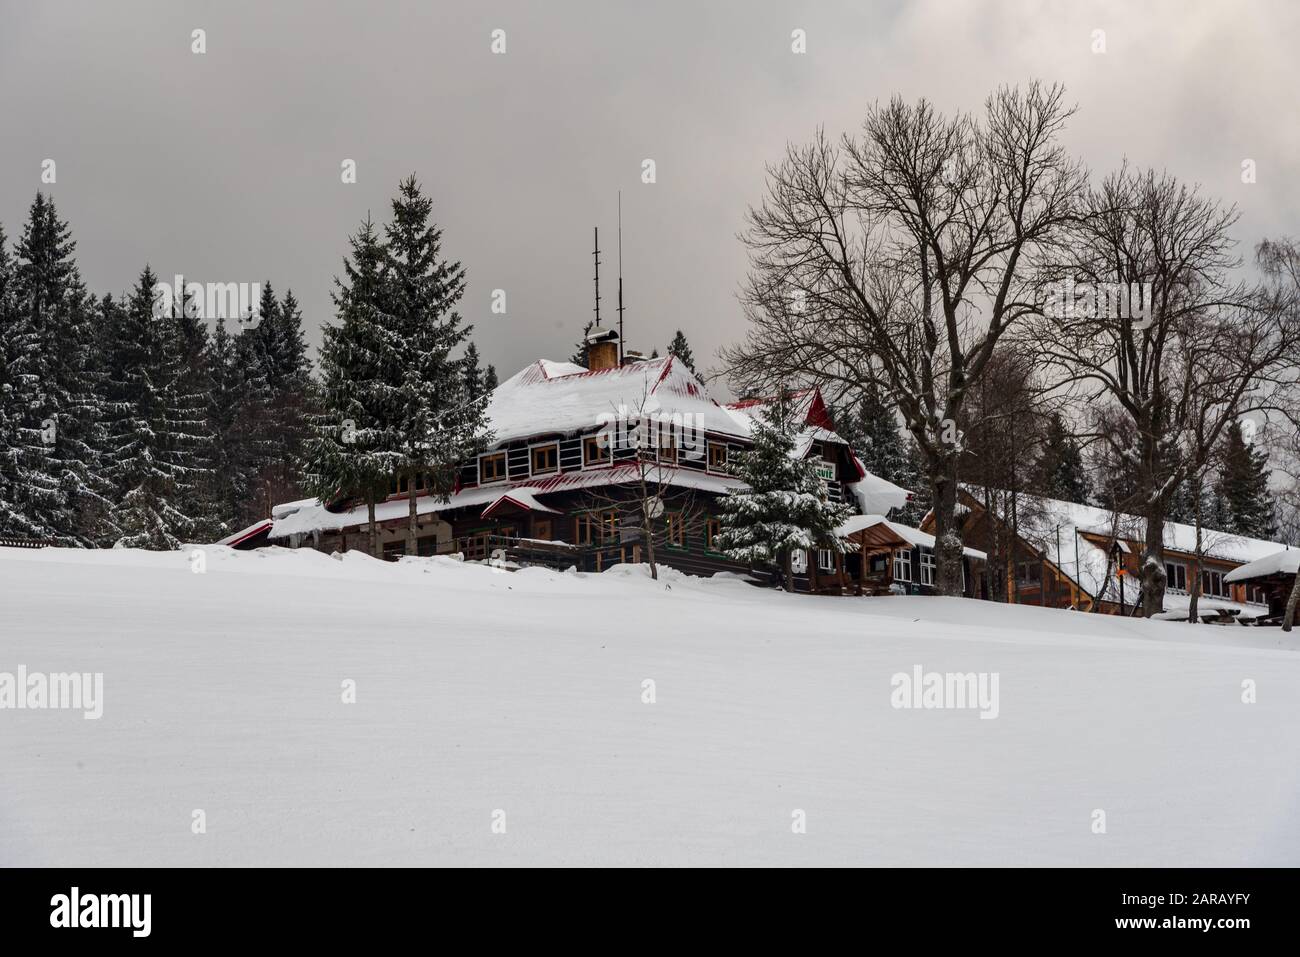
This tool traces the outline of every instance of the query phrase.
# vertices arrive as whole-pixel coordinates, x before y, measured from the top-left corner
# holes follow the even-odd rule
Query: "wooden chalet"
[[[1139,517],[1032,495],[1017,495],[1015,521],[1001,511],[987,508],[977,489],[963,488],[959,494],[959,512],[963,541],[984,551],[989,557],[974,592],[979,596],[1019,603],[1129,615],[1141,603],[1139,566],[1145,522]],[[1235,569],[1285,549],[1285,545],[1202,528],[1199,559],[1195,527],[1170,521],[1165,528],[1164,558],[1167,583],[1164,616],[1185,619],[1189,608],[1190,590],[1199,578],[1201,589],[1197,610],[1203,620],[1253,621],[1267,617],[1271,601],[1260,583],[1234,577]],[[933,528],[933,516],[926,516],[921,528]]]
[[[875,595],[895,593],[914,594],[933,594],[935,585],[935,538],[926,532],[891,521],[881,515],[859,515],[851,518],[839,529],[839,534],[856,548],[843,556],[843,580],[841,589],[859,595]],[[963,595],[976,598],[975,587],[980,580],[985,553],[966,546],[963,550]]]
[[[1281,622],[1300,567],[1300,549],[1286,549],[1258,559],[1235,569],[1225,576],[1225,581],[1232,587],[1246,590],[1251,594],[1262,599],[1267,608],[1266,622]]]
[[[732,456],[751,445],[754,419],[765,413],[766,400],[717,403],[701,380],[674,357],[618,360],[617,333],[602,329],[588,339],[588,367],[542,359],[528,366],[496,388],[485,411],[494,437],[489,450],[461,467],[457,486],[449,501],[418,493],[419,555],[460,554],[467,560],[491,560],[600,570],[618,562],[644,562],[648,553],[640,510],[650,488],[656,525],[652,534],[656,561],[692,574],[752,571],[717,550],[718,502],[729,490],[743,487],[728,467]],[[846,441],[836,434],[820,392],[810,388],[793,396],[803,429],[796,454],[813,459],[832,499],[849,502],[859,512],[881,514],[905,503],[910,493],[867,472]],[[268,528],[250,527],[234,548],[265,543],[337,551],[368,548],[367,510],[363,500],[344,498],[326,504],[313,499],[275,507]],[[795,556],[797,588],[819,592],[860,593],[877,589],[859,555]],[[404,481],[375,509],[384,558],[396,559],[405,553],[410,504]]]

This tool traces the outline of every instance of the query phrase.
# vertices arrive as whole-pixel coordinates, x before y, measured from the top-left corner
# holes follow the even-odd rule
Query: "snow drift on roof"
[[[529,437],[550,434],[570,435],[595,429],[623,411],[634,413],[693,416],[687,423],[693,427],[699,421],[706,432],[747,437],[749,432],[739,430],[733,418],[711,397],[699,379],[671,355],[626,366],[590,371],[579,366],[540,359],[501,384],[493,393],[486,409],[489,428],[494,432],[494,446]]]
[[[874,526],[883,526],[910,545],[934,549],[936,540],[934,536],[915,528],[891,521],[879,514],[868,514],[851,517],[836,529],[836,534],[843,538]],[[963,547],[963,552],[966,556],[982,560],[988,558],[984,552],[968,547]]]
[[[1239,582],[1278,574],[1293,575],[1300,573],[1300,549],[1284,549],[1255,560],[1228,573],[1225,577],[1225,582]]]
[[[1117,518],[1114,513],[1099,508],[1030,495],[1019,495],[1018,504],[1022,529],[1034,533],[1051,545],[1055,527],[1060,526],[1064,532],[1071,529],[1109,537],[1117,529],[1117,537],[1138,541],[1144,538],[1145,519],[1122,513]],[[1239,562],[1249,562],[1273,553],[1285,547],[1279,543],[1250,538],[1212,529],[1201,528],[1201,551],[1207,557]],[[1168,521],[1165,525],[1164,544],[1165,549],[1191,554],[1196,552],[1196,530],[1194,526]]]
[[[855,454],[852,461],[862,477],[858,482],[848,483],[848,489],[853,495],[864,514],[886,514],[896,508],[904,508],[911,497],[911,492],[868,471]]]
[[[483,510],[482,517],[486,517],[501,504],[511,503],[525,510],[557,514],[562,514],[556,510],[537,501],[535,496],[541,493],[540,489],[534,486],[519,486],[503,492],[490,504]]]
[[[225,546],[233,546],[259,533],[272,527],[272,521],[268,519],[263,519],[220,540],[214,544]]]
[[[1139,541],[1144,537],[1145,519],[1122,513],[1118,515],[1100,508],[1030,495],[1020,495],[1017,499],[1017,517],[1020,535],[1041,552],[1045,558],[1092,596],[1111,601],[1119,601],[1120,585],[1113,568],[1109,568],[1107,551],[1084,537],[1083,533]],[[1276,552],[1284,547],[1277,543],[1249,538],[1211,529],[1202,529],[1202,552],[1206,557],[1237,562],[1249,562]],[[1165,524],[1164,548],[1193,555],[1196,550],[1196,528],[1182,523],[1169,522]],[[1129,600],[1137,594],[1137,583],[1125,585]],[[978,492],[968,488],[967,492],[978,499]]]

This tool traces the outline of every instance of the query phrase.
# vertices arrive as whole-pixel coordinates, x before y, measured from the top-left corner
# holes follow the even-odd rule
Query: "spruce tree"
[[[77,272],[70,227],[58,217],[54,204],[38,192],[17,247],[13,281],[16,315],[12,328],[14,351],[8,373],[19,420],[15,504],[34,533],[63,545],[92,545],[109,506],[104,457],[107,445],[94,332],[94,307]]]
[[[1186,524],[1193,524],[1196,516],[1195,497],[1192,491],[1194,483],[1185,479],[1176,488],[1169,501],[1165,514],[1166,520]]]
[[[470,401],[481,401],[486,391],[484,383],[484,373],[480,366],[479,355],[476,345],[471,341],[467,347],[462,361],[466,395]]]
[[[50,206],[39,192],[29,211],[29,217],[17,246],[14,281],[15,318],[10,331],[10,354],[7,377],[11,386],[10,399],[16,420],[13,483],[15,511],[32,537],[70,543],[64,532],[71,516],[52,452],[53,439],[57,436],[59,404],[55,381],[55,359],[50,346],[64,289],[71,276],[71,243],[66,231],[50,221]]]
[[[249,491],[241,479],[243,474],[239,453],[241,447],[240,436],[237,430],[243,402],[241,379],[236,364],[235,339],[229,334],[223,317],[216,317],[214,331],[209,341],[205,361],[209,386],[206,407],[206,418],[212,438],[208,498],[210,523],[219,526],[216,531],[231,532],[246,515]]]
[[[837,434],[846,439],[865,467],[872,474],[901,485],[908,476],[907,456],[894,407],[886,402],[879,389],[870,384],[855,409],[851,406],[834,412],[832,416]]]
[[[21,490],[19,475],[22,444],[20,438],[21,420],[19,398],[21,383],[17,381],[14,366],[17,350],[18,324],[19,316],[16,301],[16,266],[9,252],[7,239],[0,225],[0,536],[35,537],[39,531],[26,516],[19,501]]]
[[[114,546],[156,549],[176,549],[193,528],[193,520],[177,506],[190,475],[186,474],[182,454],[177,453],[185,440],[174,431],[186,421],[187,411],[177,406],[177,380],[181,375],[179,336],[172,335],[172,315],[156,308],[155,296],[156,276],[146,265],[124,307],[116,317],[122,323],[114,337],[115,353],[110,363],[109,391],[115,412],[112,424],[113,470],[118,496],[112,516],[120,535]]]
[[[908,445],[901,474],[898,478],[889,480],[912,493],[912,497],[904,506],[891,509],[887,517],[891,520],[913,527],[919,527],[932,507],[932,490],[926,478],[920,451],[914,439]]]
[[[182,294],[167,314],[158,316],[164,341],[164,365],[158,376],[163,392],[164,426],[159,443],[176,484],[172,505],[189,520],[183,530],[190,541],[213,541],[230,529],[221,520],[211,491],[215,455],[214,438],[208,416],[208,400],[211,384],[207,363],[208,333],[199,307],[188,295],[182,281]]]
[[[1274,503],[1269,487],[1269,468],[1267,451],[1258,444],[1247,443],[1240,423],[1234,423],[1227,432],[1224,442],[1221,476],[1218,486],[1218,491],[1225,507],[1228,526],[1225,530],[1248,537],[1270,539],[1277,531]]]
[[[594,321],[589,321],[584,325],[582,337],[576,344],[574,353],[569,358],[569,363],[585,367],[587,363],[587,359],[586,355],[587,347],[586,337],[594,327]]]
[[[236,442],[232,452],[236,470],[235,480],[241,491],[241,510],[235,521],[241,524],[269,514],[272,507],[280,501],[277,478],[280,456],[277,444],[277,386],[280,380],[281,367],[277,360],[277,330],[280,322],[279,307],[271,282],[262,283],[258,306],[250,317],[238,317],[239,332],[234,338],[234,364],[240,396],[235,434]]]
[[[483,386],[484,391],[489,394],[496,390],[499,384],[498,376],[493,364],[489,364],[485,372]]]
[[[310,376],[311,364],[308,357],[302,325],[301,309],[291,288],[274,309],[273,319],[269,322],[268,349],[268,371],[272,388],[277,396],[298,395],[305,393],[305,384]]]
[[[398,196],[392,201],[393,220],[387,225],[385,253],[387,310],[395,321],[399,376],[393,383],[397,392],[397,426],[402,460],[398,470],[407,480],[409,510],[407,553],[414,555],[417,549],[417,480],[427,479],[431,493],[447,499],[453,490],[459,465],[484,447],[486,424],[482,405],[467,394],[462,363],[451,356],[466,340],[472,327],[464,326],[455,306],[464,294],[465,272],[460,263],[441,257],[441,231],[430,219],[433,201],[423,195],[413,174],[400,184]]]
[[[692,351],[683,332],[679,328],[668,347],[668,353],[678,358],[692,373],[696,372]]]
[[[300,499],[301,495],[298,478],[302,471],[304,448],[309,432],[308,421],[314,393],[302,324],[301,309],[290,289],[273,309],[271,318],[265,321],[266,369],[269,403],[263,418],[265,452],[261,476],[266,495],[272,503]]]
[[[1091,503],[1091,489],[1085,469],[1081,450],[1068,428],[1063,416],[1054,412],[1050,417],[1042,451],[1035,468],[1033,478],[1035,492],[1046,497],[1086,505]]]
[[[332,296],[336,310],[336,324],[324,326],[320,357],[320,409],[312,420],[311,437],[307,444],[306,490],[327,503],[352,495],[362,496],[368,507],[370,553],[379,558],[375,511],[376,499],[385,493],[401,461],[395,423],[398,393],[394,387],[398,357],[394,318],[385,311],[386,289],[384,249],[372,222],[368,218],[349,240],[350,256],[344,259],[344,278],[336,278]]]
[[[783,391],[762,414],[754,416],[753,448],[736,456],[735,473],[747,486],[721,499],[721,530],[717,544],[727,556],[752,565],[781,568],[786,589],[793,590],[791,558],[796,549],[826,548],[843,553],[845,544],[834,531],[852,514],[848,506],[830,501],[824,481],[817,475],[813,461],[793,457],[799,430],[788,391]]]

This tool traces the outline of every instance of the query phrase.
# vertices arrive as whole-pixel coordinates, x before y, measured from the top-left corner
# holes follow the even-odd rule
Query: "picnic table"
[[[1230,608],[1217,608],[1207,612],[1199,614],[1199,617],[1203,623],[1226,625],[1238,619],[1242,609]]]

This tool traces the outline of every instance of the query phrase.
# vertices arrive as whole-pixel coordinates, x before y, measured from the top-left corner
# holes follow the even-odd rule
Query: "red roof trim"
[[[487,506],[481,514],[480,518],[487,518],[499,507],[505,504],[510,504],[527,511],[533,511],[532,507],[514,498],[507,493],[502,495]],[[545,506],[541,506],[548,512],[555,512],[555,510]],[[538,488],[536,485],[531,487]]]
[[[806,419],[806,423],[828,430],[834,432],[834,425],[828,410],[819,390],[813,388],[813,396]]]
[[[231,541],[226,542],[226,547],[233,547],[257,535],[269,530],[273,527],[273,520],[267,519],[249,528],[239,537]]]

